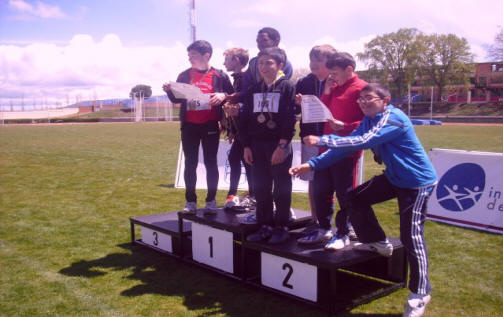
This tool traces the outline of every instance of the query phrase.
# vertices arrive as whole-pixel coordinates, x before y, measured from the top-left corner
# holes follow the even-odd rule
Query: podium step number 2
[[[262,252],[261,255],[261,281],[262,285],[309,300],[315,302],[317,301],[317,267],[312,265],[281,257]]]
[[[145,227],[141,227],[141,231],[142,241],[146,244],[170,253],[173,253],[172,244],[172,240],[171,235],[159,232]]]
[[[233,234],[227,231],[218,229],[194,222],[192,224],[192,248],[193,260],[216,268],[232,274],[234,273],[234,255]]]

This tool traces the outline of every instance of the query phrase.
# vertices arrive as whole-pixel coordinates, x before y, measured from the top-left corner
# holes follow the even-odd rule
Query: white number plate
[[[233,234],[227,231],[218,229],[208,226],[193,222],[192,225],[192,252],[194,260],[230,273],[234,273],[233,256]]]
[[[141,234],[143,242],[149,245],[171,253],[173,252],[172,247],[172,239],[171,235],[159,232],[145,227],[141,227]]]
[[[315,302],[317,301],[317,267],[315,266],[289,259],[269,254],[270,253],[261,252],[261,283],[266,286]]]

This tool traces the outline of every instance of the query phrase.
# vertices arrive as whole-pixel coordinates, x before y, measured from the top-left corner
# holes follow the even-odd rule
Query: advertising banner
[[[219,177],[218,190],[228,190],[230,181],[230,166],[228,160],[228,156],[231,146],[226,140],[220,140],[217,158],[219,173]],[[199,150],[197,172],[197,178],[196,189],[206,189],[206,175],[203,158],[202,147],[200,147]],[[184,169],[184,157],[181,142],[180,144],[175,184],[175,188],[185,188],[183,173]],[[292,141],[293,157],[292,166],[300,165],[301,161],[301,145],[300,141],[296,140]],[[292,178],[292,192],[303,192],[307,193],[308,189],[308,182],[297,178]],[[238,187],[239,190],[247,190],[247,180],[244,166],[242,164],[241,171],[241,175]],[[359,183],[362,183],[363,173],[363,159],[361,159],[359,167]]]
[[[503,201],[502,197],[503,187],[503,153],[499,153],[438,149],[431,149],[430,156],[439,178],[438,184],[428,203],[428,219],[449,223],[461,226],[470,227],[503,234]]]

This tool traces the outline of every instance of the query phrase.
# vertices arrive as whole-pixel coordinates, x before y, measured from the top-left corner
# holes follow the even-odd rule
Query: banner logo
[[[438,184],[436,192],[438,203],[445,209],[455,212],[462,212],[472,207],[481,197],[485,187],[485,182],[486,176],[484,170],[480,165],[472,163],[462,163],[451,168],[443,175]]]

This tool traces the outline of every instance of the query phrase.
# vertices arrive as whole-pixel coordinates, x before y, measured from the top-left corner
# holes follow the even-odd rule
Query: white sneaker
[[[423,315],[425,311],[426,305],[430,302],[431,298],[431,295],[421,296],[422,295],[412,294],[409,297],[405,306],[405,312],[403,313],[403,317],[418,317]]]
[[[292,207],[291,209],[290,207],[289,220],[296,220],[297,218],[297,217]]]
[[[325,242],[331,239],[333,235],[330,229],[328,230],[322,228],[318,228],[310,232],[298,239],[297,238],[297,242],[300,244],[315,244],[323,242]]]
[[[224,207],[229,209],[240,206],[240,201],[239,196],[235,195],[228,195]]]
[[[254,209],[256,206],[256,202],[255,198],[251,197],[248,194],[241,198],[240,202],[240,206],[245,207],[249,207],[247,208]]]
[[[383,256],[387,257],[391,257],[391,256],[393,252],[393,245],[386,239],[387,240],[377,242],[367,243],[367,244],[371,250],[380,254]]]
[[[337,234],[323,247],[327,250],[340,250],[342,249],[350,244],[350,240],[348,236],[349,235],[343,235]]]
[[[186,213],[195,214],[197,209],[197,203],[195,202],[186,202],[186,203],[182,211]]]
[[[204,214],[216,214],[218,209],[217,202],[216,204],[216,200],[211,200],[213,201],[207,202],[206,203],[204,211]]]

